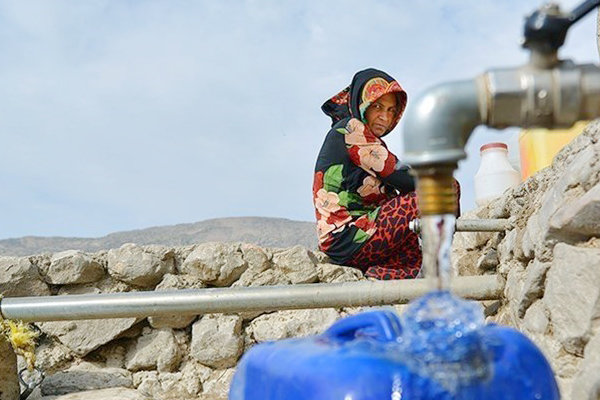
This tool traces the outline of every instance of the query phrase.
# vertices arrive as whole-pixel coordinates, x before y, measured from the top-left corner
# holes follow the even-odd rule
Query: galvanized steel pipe
[[[511,229],[512,225],[508,219],[458,219],[455,223],[455,232],[502,232]],[[409,228],[416,233],[421,233],[420,219],[416,219],[409,222]]]
[[[1,298],[0,303],[0,313],[5,318],[31,322],[129,317],[166,316],[177,314],[198,315],[208,313],[231,313],[249,311],[272,311],[276,310],[402,304],[423,295],[431,290],[431,283],[426,279],[392,281],[365,281],[330,284],[304,284],[300,285],[228,288],[190,289],[186,290],[151,292],[138,292],[10,298]],[[459,296],[470,299],[479,300],[499,299],[504,291],[504,280],[496,275],[454,277],[451,286],[453,292]]]
[[[508,219],[458,219],[456,222],[456,231],[469,232],[502,232],[511,229],[512,226]]]

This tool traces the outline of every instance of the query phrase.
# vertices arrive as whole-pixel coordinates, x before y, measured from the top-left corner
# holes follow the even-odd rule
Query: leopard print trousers
[[[422,255],[418,235],[409,229],[409,221],[418,218],[417,198],[415,191],[406,195],[395,197],[382,205],[376,220],[377,229],[373,236],[347,261],[346,265],[360,269],[368,277],[383,280],[416,278],[420,271],[422,262]],[[460,186],[455,180],[455,188],[458,200],[460,198]]]

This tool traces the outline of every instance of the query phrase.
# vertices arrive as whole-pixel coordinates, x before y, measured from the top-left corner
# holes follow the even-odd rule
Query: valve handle
[[[556,4],[547,4],[536,10],[529,16],[525,20],[523,47],[539,50],[546,52],[555,52],[563,45],[569,28],[592,10],[600,5],[600,0],[585,0],[569,13],[562,13]]]
[[[577,22],[596,7],[600,6],[600,0],[586,0],[572,10],[569,17],[570,25],[572,25]]]

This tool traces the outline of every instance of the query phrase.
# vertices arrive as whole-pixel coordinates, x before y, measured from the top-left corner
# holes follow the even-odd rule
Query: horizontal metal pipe
[[[512,225],[508,219],[457,219],[456,222],[456,231],[469,232],[500,232],[505,231],[511,229]]]
[[[455,223],[455,231],[460,232],[502,232],[512,228],[511,222],[507,219],[458,219]],[[416,219],[409,222],[409,228],[416,233],[421,233],[420,219]]]
[[[307,284],[297,285],[229,288],[192,289],[172,291],[137,292],[12,298],[1,298],[0,303],[0,314],[5,318],[28,322],[132,317],[141,318],[149,316],[167,316],[175,314],[198,315],[208,313],[229,313],[249,311],[272,311],[276,310],[402,304],[421,296],[431,290],[431,283],[426,279],[392,281],[365,281],[330,284]],[[502,294],[504,286],[503,279],[495,275],[455,277],[450,285],[453,292],[459,296],[470,299],[479,300],[499,299]]]

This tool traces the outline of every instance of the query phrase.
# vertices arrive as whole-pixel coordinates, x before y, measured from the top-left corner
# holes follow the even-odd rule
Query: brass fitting
[[[457,166],[448,166],[440,168],[438,167],[434,168],[418,169],[416,171],[417,178],[416,181],[417,203],[421,216],[448,214],[456,214],[457,210],[457,198],[454,180],[452,173]]]

